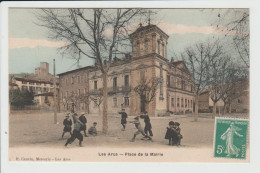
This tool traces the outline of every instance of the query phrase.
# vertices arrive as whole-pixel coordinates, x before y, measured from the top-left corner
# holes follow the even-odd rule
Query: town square
[[[234,158],[241,162],[249,162],[249,142],[247,126],[237,126],[238,119],[249,120],[249,71],[250,67],[249,58],[249,9],[188,9],[106,8],[53,8],[34,9],[12,8],[9,11],[9,87],[9,156],[10,161],[30,160],[35,161],[57,161],[67,159],[66,154],[74,161],[98,161],[108,157],[125,157],[142,157],[142,161],[155,161],[154,158],[162,157],[168,162],[182,161],[213,162],[225,161]],[[220,126],[225,128],[216,138],[216,118],[231,118],[233,123]],[[48,152],[55,154],[63,157],[44,157]],[[213,157],[214,147],[219,154],[222,158]],[[19,156],[27,151],[35,157]],[[93,156],[84,158],[84,153]],[[151,160],[145,160],[145,156],[149,156]],[[27,25],[21,24],[19,20],[24,21]],[[106,147],[111,151],[102,151]],[[21,31],[21,25],[25,26]],[[180,153],[174,156],[174,152]],[[77,153],[74,157],[73,152]]]

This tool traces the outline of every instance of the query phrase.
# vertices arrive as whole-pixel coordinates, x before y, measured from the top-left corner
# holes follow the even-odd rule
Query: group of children
[[[86,133],[86,128],[87,120],[83,113],[81,113],[80,117],[75,113],[68,113],[66,116],[66,117],[63,122],[64,127],[63,130],[62,138],[63,138],[65,133],[68,132],[69,132],[71,136],[67,141],[65,144],[65,146],[72,143],[75,139],[78,139],[79,141],[79,146],[82,146],[83,136],[81,133],[81,131],[85,131],[84,132],[85,137],[88,137]],[[92,127],[89,128],[88,133],[91,135],[96,136],[97,134],[96,126],[97,124],[98,123],[94,122]],[[72,121],[70,118],[70,114],[72,114],[72,117],[74,125],[73,132],[71,132],[72,128]]]
[[[132,122],[135,126],[137,130],[134,134],[133,138],[129,141],[134,142],[137,135],[141,134],[145,137],[142,139],[149,139],[147,140],[153,141],[152,138],[153,135],[151,121],[150,123],[150,119],[146,111],[142,113],[143,114],[134,118],[134,121],[130,121],[131,124]],[[169,123],[169,127],[167,127],[166,136],[165,134],[165,139],[169,139],[169,145],[175,145],[179,146],[181,142],[182,137],[183,138],[181,134],[180,123],[171,121]],[[123,127],[123,129],[124,131],[126,126],[127,120],[126,122],[127,115],[124,109],[122,109],[122,111],[118,113],[121,114],[121,123]],[[141,127],[141,122],[140,124],[139,118],[144,119],[145,126],[144,129]],[[148,134],[149,132],[149,136]]]
[[[175,145],[179,146],[181,142],[182,137],[183,138],[181,134],[180,123],[171,121],[169,123],[169,127],[167,127],[166,136],[165,134],[165,139],[168,139],[169,141],[169,145]]]
[[[75,139],[79,139],[79,146],[82,146],[83,136],[81,133],[82,130],[84,133],[85,137],[88,137],[86,133],[86,128],[87,120],[83,113],[79,116],[75,113],[70,113],[69,112],[63,122],[64,127],[63,130],[62,137],[63,139],[65,132],[69,132],[71,136],[67,141],[65,144],[65,146],[72,143]],[[149,116],[148,116],[147,112],[144,112],[143,114],[134,118],[134,121],[129,122],[134,124],[137,130],[134,134],[133,138],[129,141],[134,142],[137,135],[142,134],[144,138],[142,139],[147,139],[151,141],[153,136],[152,127]],[[182,136],[181,134],[180,123],[171,121],[169,123],[169,127],[167,127],[167,131],[165,136],[166,137],[164,138],[169,140],[169,145],[175,145],[179,146],[181,142]],[[127,122],[127,114],[123,108],[122,111],[118,113],[121,114],[121,123],[123,127],[122,131],[123,130],[125,130]],[[94,122],[92,127],[89,128],[88,133],[91,135],[96,136],[97,134],[96,126],[97,124],[98,123]],[[144,119],[145,126],[146,127],[142,128],[139,118]],[[72,121],[70,118],[70,114],[72,115],[72,117],[74,125],[73,132],[72,129]]]

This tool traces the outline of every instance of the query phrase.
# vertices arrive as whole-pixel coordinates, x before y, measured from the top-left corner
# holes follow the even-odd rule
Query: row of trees
[[[195,105],[195,121],[198,121],[199,97],[204,91],[209,91],[210,97],[213,102],[213,116],[217,115],[216,114],[216,105],[218,101],[222,99],[225,104],[225,111],[228,104],[230,105],[233,100],[243,95],[245,90],[248,86],[248,69],[240,66],[232,60],[230,56],[225,50],[223,44],[218,40],[214,41],[209,41],[202,43],[198,43],[191,47],[186,48],[186,50],[180,55],[189,70],[192,77],[192,82],[194,87]]]
[[[221,38],[221,41],[217,39],[196,44],[190,47],[186,48],[184,52],[179,56],[184,60],[193,78],[195,101],[195,121],[198,121],[198,107],[199,95],[206,90],[210,92],[210,97],[213,102],[213,116],[216,116],[216,103],[221,99],[224,103],[224,113],[226,113],[228,107],[234,99],[236,99],[246,94],[245,90],[248,88],[249,82],[248,78],[250,65],[249,62],[249,40],[250,36],[249,27],[249,13],[248,9],[240,10],[231,9],[227,10],[220,10],[214,21],[214,25],[216,25],[216,31],[223,34],[225,38]]]
[[[84,103],[85,105],[89,106],[92,101],[96,107],[97,106],[99,110],[99,116],[100,114],[100,107],[102,103],[103,99],[103,93],[101,92],[97,92],[93,95],[79,95],[73,91],[69,94],[69,95],[63,98],[62,102],[61,102],[65,110],[68,109],[74,110],[74,108],[78,109],[82,109],[79,107],[81,106],[80,103]],[[70,106],[72,107],[69,107]]]
[[[160,78],[156,77],[152,77],[151,79],[143,78],[141,78],[137,85],[133,88],[132,88],[135,93],[141,98],[144,104],[144,109],[146,109],[151,101],[153,101],[156,95],[158,87],[162,81]],[[103,92],[100,90],[95,91],[97,92],[87,95],[83,94],[82,96],[78,94],[73,91],[66,97],[63,98],[62,103],[65,110],[68,109],[74,109],[70,107],[68,107],[68,105],[72,105],[73,102],[73,107],[80,109],[80,103],[84,103],[85,105],[89,106],[92,101],[97,108],[98,106],[99,112],[99,116],[100,114],[100,107],[102,103],[103,99]],[[121,104],[123,106],[124,104],[125,103]]]

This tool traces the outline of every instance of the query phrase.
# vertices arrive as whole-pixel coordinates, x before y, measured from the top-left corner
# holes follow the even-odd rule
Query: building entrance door
[[[141,112],[145,112],[146,111],[145,108],[145,95],[141,95]]]

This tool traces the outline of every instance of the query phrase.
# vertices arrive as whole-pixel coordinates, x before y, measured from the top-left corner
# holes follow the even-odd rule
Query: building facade
[[[58,98],[58,89],[59,85],[58,82],[58,78],[54,77],[53,75],[49,73],[49,64],[46,62],[41,62],[40,65],[40,67],[35,68],[35,74],[29,74],[25,76],[27,77],[16,77],[12,76],[10,84],[11,83],[17,85],[15,86],[21,90],[27,90],[33,92],[35,96],[34,99],[35,103],[42,105],[41,98],[40,100],[39,94],[48,93],[54,93],[54,80],[56,80],[57,96]]]
[[[241,113],[245,113],[249,112],[249,80],[247,79],[243,79],[245,80],[238,80],[237,86],[232,90],[230,91],[235,93],[237,94],[233,94],[231,103],[227,103],[227,112],[232,113],[232,112]],[[214,103],[210,97],[210,91],[208,90],[204,90],[199,97],[199,112],[205,113],[208,112],[212,112]],[[225,104],[221,98],[216,104],[217,108],[217,112],[224,112],[224,108]]]
[[[164,116],[170,113],[179,113],[192,112],[194,100],[192,86],[192,78],[184,63],[181,61],[174,62],[173,59],[170,63],[167,58],[167,45],[168,35],[155,25],[149,25],[145,26],[141,26],[133,33],[130,36],[132,43],[132,56],[128,55],[123,58],[114,58],[108,73],[108,78],[107,82],[108,86],[108,114],[115,114],[123,108],[131,115],[139,115],[140,112],[147,111],[150,116]],[[72,109],[72,105],[78,111],[85,111],[89,113],[99,113],[102,109],[102,97],[103,79],[101,71],[95,65],[74,70],[59,74],[60,100],[60,109],[66,111]],[[160,79],[156,92],[152,100],[147,105],[145,98],[139,95],[135,90],[136,86],[140,85],[140,81],[144,79],[154,79],[156,78]]]

